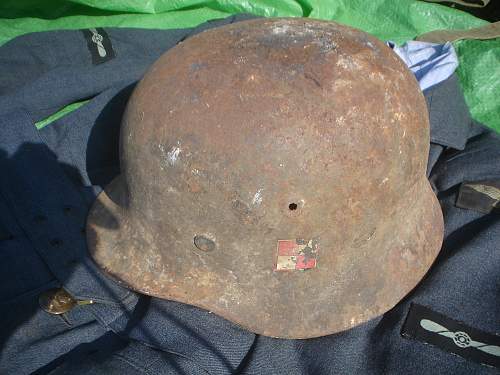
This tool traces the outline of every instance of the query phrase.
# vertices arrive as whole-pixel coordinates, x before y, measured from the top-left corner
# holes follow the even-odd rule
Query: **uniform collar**
[[[430,125],[430,141],[435,144],[459,150],[464,150],[471,128],[472,120],[456,75],[454,74],[443,82],[424,91],[424,95],[426,99],[429,113]]]

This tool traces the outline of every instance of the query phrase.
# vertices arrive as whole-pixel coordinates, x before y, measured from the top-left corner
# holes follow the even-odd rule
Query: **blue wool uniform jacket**
[[[436,373],[445,374],[496,373],[494,355],[470,346],[462,348],[452,340],[467,340],[452,335],[460,329],[476,341],[495,340],[487,335],[500,334],[500,225],[498,212],[485,213],[459,203],[465,183],[500,180],[500,141],[497,135],[471,119],[455,76],[426,91],[431,127],[431,145],[428,168],[428,176],[441,204],[445,222],[445,240],[437,260],[421,283],[402,301],[386,314],[345,332],[309,340],[283,340],[254,335],[209,312],[187,305],[139,295],[115,284],[94,265],[86,251],[85,220],[90,206],[99,192],[119,173],[118,140],[121,117],[132,89],[148,67],[164,52],[192,34],[207,28],[246,18],[239,16],[205,24],[195,29],[173,30],[107,29],[47,32],[22,36],[0,47],[0,243],[0,374],[156,374],[160,373],[263,374],[375,374],[396,373],[415,374]],[[77,299],[95,301],[90,305],[76,306],[62,316],[47,313],[40,308],[38,298],[47,289],[63,287]],[[449,335],[405,329],[410,323],[418,305],[444,316],[441,326],[460,320],[462,326],[447,327]],[[64,106],[84,100],[84,105],[39,130],[35,125]],[[101,47],[91,40],[95,32],[105,36]],[[105,49],[106,57],[99,56],[100,47]],[[472,201],[480,196],[470,191]]]

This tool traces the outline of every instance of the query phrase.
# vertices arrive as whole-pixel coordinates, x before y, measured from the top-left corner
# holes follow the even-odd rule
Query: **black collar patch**
[[[404,337],[415,339],[435,346],[441,349],[479,363],[495,367],[500,368],[500,336],[482,331],[466,325],[458,321],[449,318],[426,307],[416,304],[412,304],[401,332]]]
[[[105,30],[101,28],[91,28],[89,29],[82,30],[83,33],[87,42],[87,46],[91,54],[92,59],[92,63],[95,65],[103,63],[112,59],[116,56],[112,45],[111,40]]]
[[[471,209],[486,214],[492,212],[496,212],[500,211],[500,180],[484,180],[486,181],[469,182],[465,182],[461,184],[456,204],[456,206],[460,208]]]

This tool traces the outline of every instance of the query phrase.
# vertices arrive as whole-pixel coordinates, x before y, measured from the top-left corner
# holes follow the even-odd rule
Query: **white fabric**
[[[401,46],[397,46],[391,42],[387,43],[394,51],[405,63],[414,74],[422,90],[423,91],[445,80],[452,75],[458,66],[458,59],[456,53],[452,44],[448,42],[444,44],[439,44],[417,41],[409,41]]]

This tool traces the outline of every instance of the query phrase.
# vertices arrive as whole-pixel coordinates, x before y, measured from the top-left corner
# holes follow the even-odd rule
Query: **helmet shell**
[[[429,124],[426,103],[413,75],[390,49],[369,34],[336,23],[307,19],[259,19],[232,24],[197,34],[167,52],[154,64],[133,92],[123,119],[120,149],[122,174],[99,196],[88,218],[89,250],[99,266],[125,285],[140,292],[205,308],[254,332],[274,337],[309,338],[345,330],[389,310],[419,282],[434,260],[441,246],[443,227],[441,211],[425,175],[429,144]]]

